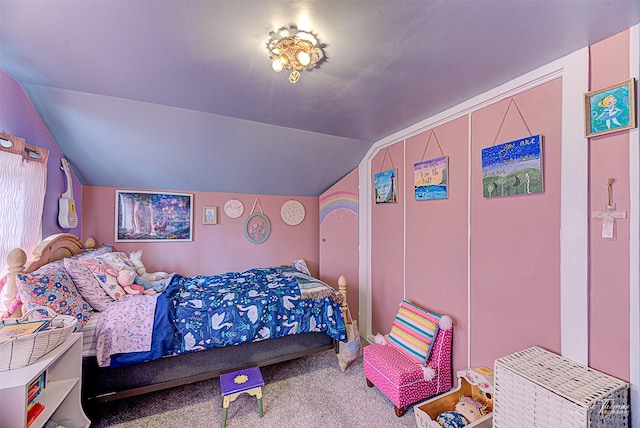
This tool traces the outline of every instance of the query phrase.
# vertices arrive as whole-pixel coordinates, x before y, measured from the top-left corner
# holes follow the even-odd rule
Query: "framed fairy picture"
[[[636,127],[635,96],[635,78],[630,79],[598,90],[589,92],[585,94],[585,135],[587,138],[611,133]]]

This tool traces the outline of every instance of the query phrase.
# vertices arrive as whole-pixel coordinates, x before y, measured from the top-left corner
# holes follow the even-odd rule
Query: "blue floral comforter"
[[[209,348],[233,345],[249,341],[257,341],[293,334],[313,332],[324,332],[338,341],[346,341],[346,329],[340,308],[341,296],[334,289],[314,278],[291,269],[292,268],[275,268],[253,269],[243,272],[231,272],[220,275],[184,277],[175,274],[167,289],[157,298],[152,343],[150,351],[115,355],[111,357],[111,367],[126,365],[172,355]]]

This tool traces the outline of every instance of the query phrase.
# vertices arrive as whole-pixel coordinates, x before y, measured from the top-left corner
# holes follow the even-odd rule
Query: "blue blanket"
[[[185,277],[176,274],[166,290],[158,297],[154,321],[154,331],[151,351],[111,356],[111,367],[155,359],[167,355],[179,354],[203,349],[233,345],[249,341],[256,341],[293,334],[313,332],[324,332],[338,341],[346,341],[346,329],[340,308],[340,294],[328,286],[329,292],[308,296],[302,293],[298,283],[299,277],[289,268],[250,269],[244,272],[231,272],[220,275]]]

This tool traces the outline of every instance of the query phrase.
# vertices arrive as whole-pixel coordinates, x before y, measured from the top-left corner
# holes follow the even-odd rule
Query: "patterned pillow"
[[[388,344],[401,352],[415,363],[425,365],[429,357],[438,329],[438,324],[442,316],[437,314],[431,313],[410,303],[409,301],[403,300],[398,311],[388,338]]]
[[[78,290],[85,300],[96,310],[101,312],[105,310],[110,303],[115,300],[102,288],[101,284],[87,267],[77,259],[69,258],[64,258],[64,267],[72,279]]]
[[[100,256],[101,259],[112,267],[116,272],[123,268],[129,271],[136,273],[133,263],[125,253],[121,252],[112,252]]]
[[[304,259],[300,259],[292,262],[292,264],[293,268],[299,271],[308,275],[311,275],[309,270]]]
[[[64,268],[62,260],[45,265],[31,273],[17,275],[17,285],[22,301],[26,304],[27,310],[39,306],[47,306],[62,315],[71,315],[79,320],[75,330],[80,330],[87,322],[94,309],[82,298],[69,275]]]
[[[116,301],[126,294],[125,290],[117,283],[116,272],[107,262],[102,259],[103,255],[94,257],[81,258],[80,262],[84,264],[92,273],[106,293]]]

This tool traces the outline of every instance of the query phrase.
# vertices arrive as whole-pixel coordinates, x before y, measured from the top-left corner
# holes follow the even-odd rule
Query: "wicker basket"
[[[37,311],[46,311],[52,319],[47,329],[31,334],[10,338],[0,342],[0,371],[4,371],[23,367],[34,363],[65,341],[75,328],[77,321],[75,317],[66,315],[60,315],[48,307],[41,306],[30,310],[17,320],[17,323],[27,321],[32,314]],[[0,324],[15,324],[16,320],[7,319],[0,320]]]
[[[495,363],[495,388],[493,424],[495,428],[536,427],[581,428],[609,427],[622,428],[629,425],[628,383],[540,348],[534,347],[497,359]]]

